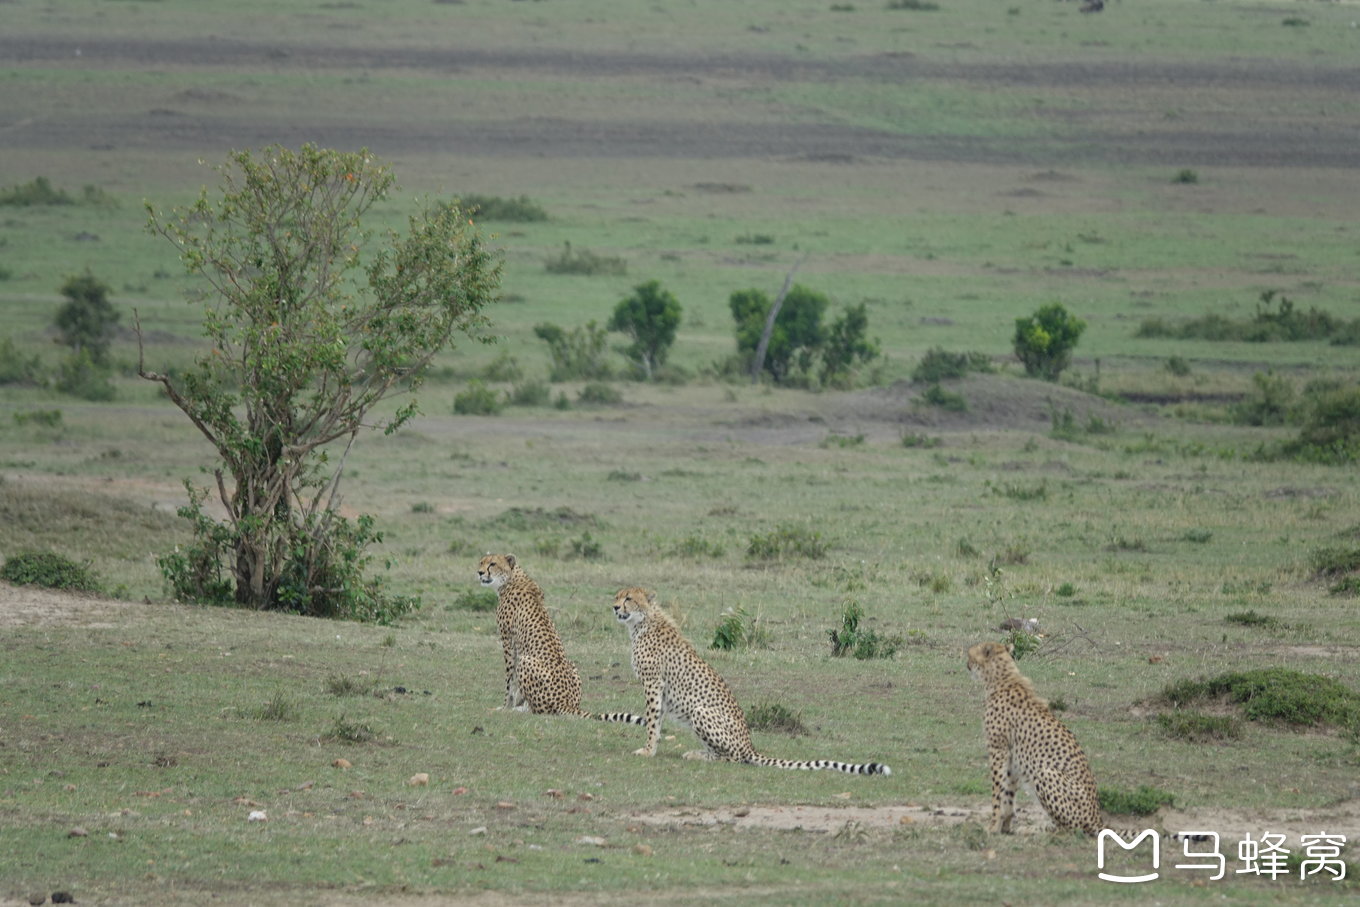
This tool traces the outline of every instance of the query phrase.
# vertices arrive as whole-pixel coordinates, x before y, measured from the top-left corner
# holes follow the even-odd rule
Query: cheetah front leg
[[[647,740],[645,746],[636,750],[635,754],[649,757],[654,756],[659,744],[663,712],[661,683],[645,685],[646,707],[644,717],[647,728]]]
[[[1014,810],[1014,803],[1019,780],[1009,746],[1003,743],[989,746],[989,753],[992,787],[992,808],[989,831],[1010,834]]]

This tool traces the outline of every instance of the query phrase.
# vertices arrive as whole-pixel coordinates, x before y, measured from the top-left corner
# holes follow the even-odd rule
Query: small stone
[[[514,803],[507,801],[498,801],[496,804],[496,808],[502,810],[512,810],[516,808]]]
[[[88,836],[88,831],[82,827],[78,826],[72,828],[68,833],[68,837],[73,838],[82,838]],[[47,898],[44,894],[44,900]]]
[[[575,843],[593,846],[602,847],[607,843],[605,838],[594,836],[584,835],[576,839]]]
[[[410,777],[407,782],[408,786],[428,786],[430,778],[429,773],[425,773],[417,773]]]
[[[633,846],[632,851],[637,855],[649,857],[653,855],[653,850],[650,846],[640,843]]]
[[[248,821],[253,822],[266,822],[268,819],[266,811],[262,810],[252,810],[248,816]]]
[[[352,763],[343,758],[338,758],[332,762],[332,766],[341,770],[347,770],[352,767]]]
[[[34,905],[34,907],[44,904],[47,900],[47,896],[45,892],[40,893],[35,893],[30,895],[27,900],[30,905]]]
[[[482,826],[471,829],[468,833],[470,835],[483,835],[487,834],[487,827]]]

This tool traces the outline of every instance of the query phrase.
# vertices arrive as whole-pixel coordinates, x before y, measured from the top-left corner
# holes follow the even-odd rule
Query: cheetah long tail
[[[877,775],[888,776],[892,774],[891,768],[886,764],[873,762],[869,763],[847,763],[834,760],[814,760],[802,761],[778,759],[757,755],[752,764],[795,770],[834,770],[850,774]]]
[[[583,717],[607,722],[626,723],[642,726],[646,725],[645,719],[641,716],[628,713],[617,712],[613,713],[591,713],[582,711],[579,716]]]

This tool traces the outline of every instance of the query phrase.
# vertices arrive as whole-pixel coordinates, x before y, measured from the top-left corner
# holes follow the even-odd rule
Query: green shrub
[[[551,403],[551,390],[548,384],[542,381],[530,380],[513,386],[508,396],[508,401],[511,405],[540,407],[547,406]]]
[[[77,354],[86,354],[95,365],[102,366],[107,365],[107,354],[114,330],[120,316],[107,299],[112,289],[87,269],[83,274],[67,277],[59,291],[67,300],[57,311],[54,320],[60,342]]]
[[[721,544],[709,541],[697,535],[690,535],[678,542],[672,552],[677,556],[696,560],[703,559],[713,559],[722,557],[726,551]]]
[[[1360,695],[1332,678],[1280,668],[1266,668],[1223,674],[1210,679],[1180,681],[1165,688],[1159,698],[1177,708],[1212,699],[1224,699],[1242,706],[1244,716],[1250,720],[1270,720],[1302,726],[1333,725],[1350,728],[1360,722]]]
[[[1254,610],[1231,613],[1224,616],[1225,622],[1242,626],[1273,630],[1286,629],[1287,624],[1275,617],[1258,613]]]
[[[1345,546],[1330,546],[1314,550],[1310,556],[1311,567],[1320,577],[1335,577],[1360,571],[1360,548]]]
[[[39,176],[28,182],[0,190],[0,206],[32,207],[37,206],[62,206],[75,204],[75,199],[63,190],[54,188],[46,176]]]
[[[482,524],[484,529],[497,532],[538,532],[551,529],[603,528],[604,524],[597,516],[578,512],[566,506],[553,509],[512,507]]]
[[[491,612],[497,609],[499,600],[496,592],[492,589],[478,588],[464,591],[452,600],[447,607],[453,610],[463,610],[475,612]]]
[[[1167,359],[1165,367],[1168,372],[1178,377],[1185,377],[1190,375],[1192,371],[1191,367],[1187,361],[1182,357],[1173,355]]]
[[[1064,582],[1054,590],[1054,594],[1059,597],[1070,598],[1076,595],[1077,589],[1071,582]]]
[[[1313,462],[1337,464],[1350,463],[1360,458],[1360,387],[1351,386],[1316,390],[1309,393],[1302,407],[1301,427],[1297,439],[1284,443],[1283,452],[1289,457]]]
[[[659,281],[652,280],[635,287],[632,294],[617,304],[606,326],[608,330],[626,334],[633,341],[624,351],[643,380],[652,380],[657,370],[664,365],[681,320],[681,306],[673,294],[662,287]]]
[[[1295,390],[1291,382],[1285,377],[1276,375],[1273,371],[1253,373],[1253,393],[1229,408],[1229,416],[1234,423],[1257,426],[1272,426],[1286,424],[1290,419],[1295,406]]]
[[[263,706],[247,711],[249,717],[258,721],[275,721],[280,722],[296,720],[299,713],[299,708],[296,702],[285,695],[282,691],[277,691]]]
[[[30,585],[53,589],[96,592],[100,590],[102,585],[98,575],[88,563],[80,564],[58,553],[26,551],[10,556],[0,568],[0,579],[16,585]]]
[[[329,695],[337,697],[348,697],[368,695],[374,688],[373,682],[368,678],[358,679],[347,675],[337,674],[330,674],[323,684],[324,691]]]
[[[1179,170],[1171,181],[1176,184],[1185,184],[1190,185],[1198,183],[1199,177],[1195,170],[1186,168]]]
[[[1040,636],[1022,629],[1013,629],[1008,632],[1007,641],[1010,646],[1013,659],[1018,661],[1030,654],[1038,651],[1042,646],[1043,641]]]
[[[939,4],[930,0],[888,0],[886,7],[889,10],[922,11],[937,11],[939,8]]]
[[[36,354],[30,357],[23,354],[10,337],[0,338],[0,384],[36,385],[41,383],[41,359]]]
[[[775,320],[766,350],[762,371],[769,374],[777,384],[805,382],[826,337],[826,331],[821,319],[830,301],[826,295],[795,283],[789,290]],[[761,290],[753,288],[734,292],[729,296],[729,308],[734,321],[738,355],[736,372],[750,375],[754,359],[773,301]]]
[[[500,394],[488,387],[478,379],[472,379],[465,390],[455,395],[453,406],[454,415],[497,415],[504,405]]]
[[[1174,806],[1174,796],[1166,791],[1143,785],[1132,791],[1110,788],[1098,788],[1098,800],[1102,810],[1110,814],[1145,816],[1155,814],[1160,808]]]
[[[369,724],[351,721],[342,715],[335,718],[328,732],[320,735],[320,741],[328,743],[364,744],[372,742],[377,739],[378,735]]]
[[[623,396],[619,390],[608,384],[601,382],[589,382],[582,387],[578,393],[577,399],[579,403],[587,405],[597,405],[601,406],[622,404]]]
[[[737,244],[768,245],[773,244],[775,240],[773,236],[769,234],[753,234],[749,233],[736,236],[733,241]]]
[[[97,362],[87,350],[81,350],[64,357],[59,364],[55,387],[61,392],[90,402],[107,402],[116,398],[118,392],[110,380],[110,373],[108,367]]]
[[[946,411],[962,413],[968,410],[967,401],[961,394],[945,390],[939,382],[928,386],[917,399],[928,405],[942,409]]]
[[[1156,716],[1156,720],[1163,733],[1169,738],[1192,743],[1202,743],[1236,739],[1242,736],[1241,721],[1231,716],[1218,716],[1189,711],[1178,710],[1170,713],[1162,713]]]
[[[540,323],[533,328],[534,334],[548,344],[551,359],[550,380],[555,382],[577,380],[605,380],[612,377],[613,370],[605,359],[608,332],[593,320],[568,332],[552,323]]]
[[[528,223],[546,221],[548,217],[547,211],[525,194],[515,198],[474,194],[461,196],[459,206],[463,213],[477,220]]]
[[[861,623],[864,617],[863,609],[857,600],[849,599],[843,605],[841,626],[828,631],[832,647],[832,656],[839,657],[849,654],[859,660],[867,660],[892,657],[903,643],[902,637],[881,635],[875,630],[862,628]]]
[[[1002,485],[992,485],[987,481],[986,486],[996,495],[1013,500],[1025,502],[1032,501],[1043,501],[1048,499],[1050,491],[1046,480],[1041,480],[1037,483],[1027,485],[1015,483],[1006,483]]]
[[[989,356],[980,352],[968,352],[958,353],[948,352],[937,346],[927,351],[912,372],[911,376],[913,381],[923,383],[937,383],[943,380],[961,378],[972,372],[990,373],[994,370]]]
[[[808,730],[801,718],[801,714],[793,711],[784,705],[776,703],[760,703],[751,708],[746,716],[748,727],[753,730],[776,732],[796,736],[808,734]]]
[[[550,258],[545,261],[545,268],[548,273],[560,275],[617,276],[626,275],[627,267],[626,260],[620,257],[605,256],[599,255],[589,250],[574,251],[570,242],[565,242],[563,252],[555,258]]]
[[[943,445],[943,439],[937,436],[931,436],[921,433],[904,431],[901,437],[902,446],[908,448],[916,448],[927,449],[939,447]]]
[[[862,302],[856,306],[850,306],[828,326],[818,351],[820,362],[818,378],[823,387],[849,388],[852,384],[857,369],[878,357],[881,351],[878,341],[867,338],[868,326],[867,304]]]
[[[495,360],[482,370],[482,379],[491,382],[505,383],[519,381],[523,376],[523,370],[514,356],[506,350],[502,350]]]
[[[744,609],[739,608],[724,612],[716,628],[710,647],[714,649],[732,650],[742,648],[765,647],[769,642],[769,634],[758,619],[746,613]]]
[[[806,528],[790,524],[786,524],[766,534],[753,536],[749,542],[746,553],[747,559],[762,561],[786,560],[795,558],[808,559],[820,559],[826,556],[828,546],[820,533]]]
[[[48,428],[56,428],[62,424],[63,414],[60,409],[46,410],[14,411],[13,416],[16,425],[22,426],[30,424]]]
[[[1072,352],[1086,326],[1084,321],[1069,314],[1059,302],[1042,306],[1030,316],[1016,319],[1016,327],[1013,343],[1015,353],[1024,366],[1028,375],[1054,381],[1070,365]]]
[[[581,536],[570,541],[573,556],[584,560],[598,560],[604,557],[602,545],[587,531]]]
[[[1203,529],[1190,529],[1185,531],[1181,537],[1185,541],[1197,544],[1204,544],[1210,541],[1213,535],[1212,531]]]

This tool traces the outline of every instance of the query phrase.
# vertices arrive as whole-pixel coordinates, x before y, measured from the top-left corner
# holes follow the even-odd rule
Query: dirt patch
[[[145,606],[129,602],[113,600],[93,595],[81,595],[28,586],[14,586],[0,581],[0,627],[65,625],[98,628],[113,628],[125,616],[127,611]]]
[[[991,807],[941,806],[830,807],[793,805],[728,807],[709,810],[682,808],[632,816],[635,821],[650,825],[682,829],[724,826],[740,830],[771,830],[834,834],[848,827],[862,829],[945,828],[972,822],[986,825]],[[1218,832],[1222,841],[1239,841],[1250,835],[1258,840],[1263,832],[1285,835],[1291,842],[1297,842],[1301,835],[1340,834],[1353,841],[1360,835],[1360,799],[1351,799],[1335,806],[1309,809],[1235,809],[1204,807],[1164,811],[1159,818],[1129,818],[1111,824],[1125,830],[1156,826],[1170,832]],[[1015,834],[1047,834],[1052,825],[1033,801],[1016,805]]]

